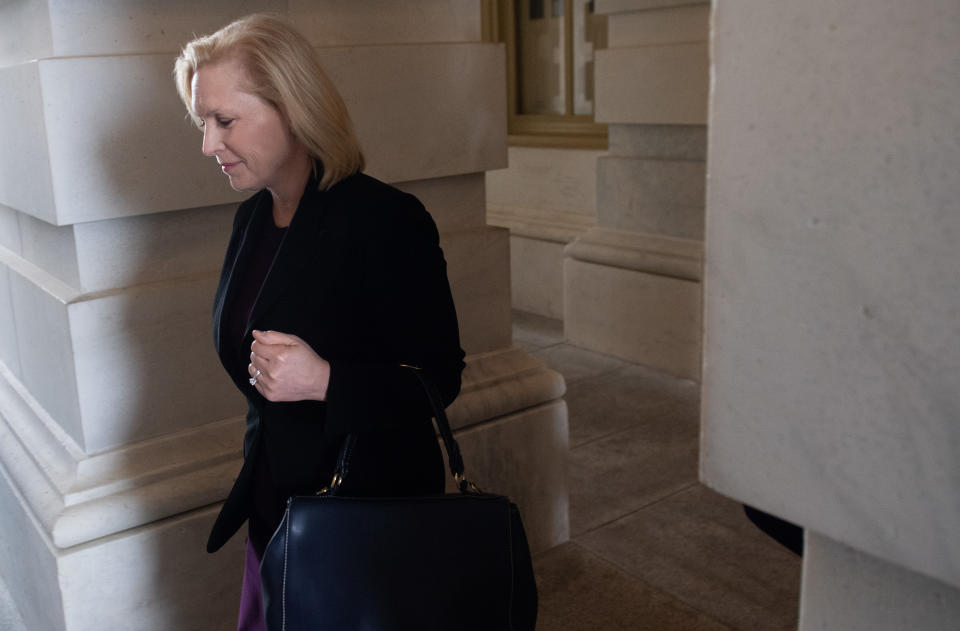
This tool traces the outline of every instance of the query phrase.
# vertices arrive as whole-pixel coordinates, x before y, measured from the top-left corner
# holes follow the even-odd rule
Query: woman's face
[[[265,188],[273,190],[285,190],[285,180],[301,172],[300,163],[309,159],[305,148],[293,135],[281,113],[273,106],[259,97],[243,90],[247,76],[240,61],[228,59],[219,62],[204,64],[197,69],[192,82],[193,108],[203,123],[203,136],[202,151],[204,155],[216,157],[221,169],[229,178],[231,187],[238,191],[258,190]]]

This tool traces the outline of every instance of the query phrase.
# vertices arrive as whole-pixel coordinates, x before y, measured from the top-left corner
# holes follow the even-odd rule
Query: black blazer
[[[248,401],[247,427],[244,442],[244,464],[212,529],[206,549],[211,552],[220,548],[249,517],[254,501],[268,500],[281,516],[287,496],[314,491],[328,484],[343,437],[349,432],[359,435],[344,493],[390,495],[441,491],[443,471],[428,404],[415,375],[400,363],[419,365],[436,383],[446,405],[458,395],[464,354],[460,347],[457,321],[436,225],[416,197],[359,173],[320,193],[315,177],[310,180],[253,307],[241,347],[248,353],[253,329],[278,331],[299,336],[332,365],[326,401],[269,402],[248,383],[249,376],[235,356],[236,346],[220,338],[223,318],[238,284],[243,282],[244,270],[258,227],[273,219],[270,193],[264,189],[239,205],[214,302],[213,327],[215,345],[222,362]],[[253,473],[265,461],[273,481],[266,490]]]

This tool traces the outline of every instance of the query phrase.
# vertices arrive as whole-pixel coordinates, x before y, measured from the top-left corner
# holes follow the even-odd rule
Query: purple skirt
[[[262,550],[257,550],[248,536],[246,548],[245,563],[241,592],[241,599],[238,617],[238,631],[266,631],[266,626],[263,607],[259,568],[262,556]]]

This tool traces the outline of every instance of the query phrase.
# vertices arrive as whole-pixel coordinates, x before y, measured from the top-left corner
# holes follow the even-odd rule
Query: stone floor
[[[570,428],[570,542],[538,555],[534,560],[540,594],[539,631],[699,630],[785,630],[797,627],[800,559],[756,529],[744,515],[741,505],[707,489],[698,482],[699,388],[695,382],[669,377],[651,369],[563,343],[561,322],[516,311],[514,315],[514,342],[566,377]]]

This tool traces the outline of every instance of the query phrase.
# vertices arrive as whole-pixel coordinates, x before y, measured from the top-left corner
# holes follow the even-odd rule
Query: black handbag
[[[356,630],[533,631],[537,617],[537,595],[528,544],[517,507],[504,496],[484,493],[463,477],[464,464],[436,389],[419,368],[412,367],[427,393],[459,493],[426,496],[378,498],[338,496],[338,490],[348,471],[355,435],[346,437],[331,484],[314,496],[291,496],[282,521],[265,550],[260,569],[267,628],[271,631]]]

